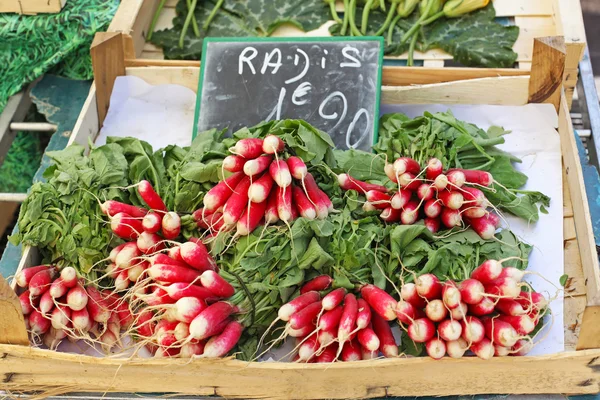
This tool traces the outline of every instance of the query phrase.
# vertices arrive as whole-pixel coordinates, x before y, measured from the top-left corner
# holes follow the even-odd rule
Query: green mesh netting
[[[120,0],[68,0],[61,13],[30,16],[23,16],[15,14],[0,14],[0,113],[3,110],[9,97],[17,92],[26,84],[33,81],[51,68],[62,62],[57,72],[71,78],[88,79],[92,77],[89,48],[95,32],[106,30],[116,11]]]

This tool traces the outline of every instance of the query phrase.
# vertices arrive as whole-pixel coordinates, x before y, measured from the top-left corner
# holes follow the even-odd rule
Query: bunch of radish
[[[355,294],[348,293],[343,287],[328,291],[333,281],[328,275],[321,275],[306,283],[300,290],[300,295],[281,307],[278,312],[278,319],[286,322],[284,333],[279,339],[289,336],[296,338],[296,354],[294,360],[300,362],[319,362],[354,361],[375,358],[381,353],[384,357],[394,357],[398,355],[398,349],[388,321],[395,319],[395,300],[374,285],[364,285],[360,291],[361,298],[357,298]],[[329,292],[321,296],[325,291]]]
[[[296,156],[285,157],[285,143],[276,135],[267,135],[264,139],[258,138],[241,139],[230,150],[231,154],[223,160],[223,169],[233,174],[212,188],[205,196],[203,200],[204,207],[193,213],[198,227],[214,233],[236,229],[236,236],[247,236],[261,224],[273,224],[279,221],[288,224],[299,216],[310,219],[324,219],[333,208],[330,199],[318,186],[302,159]]]
[[[435,158],[430,159],[424,169],[414,160],[408,157],[397,158],[393,164],[386,164],[385,172],[389,179],[398,185],[398,191],[391,193],[385,186],[364,182],[345,174],[338,175],[338,183],[343,190],[353,190],[365,195],[366,201],[363,208],[368,211],[381,210],[380,216],[384,221],[392,223],[397,222],[407,225],[411,225],[422,219],[429,230],[435,234],[442,226],[448,229],[465,225],[472,227],[483,239],[491,239],[500,225],[500,217],[488,210],[491,206],[484,193],[476,187],[489,187],[493,182],[492,176],[489,172],[477,170],[451,169],[444,173],[441,161]]]
[[[94,286],[85,286],[73,267],[65,267],[60,272],[53,266],[42,265],[25,269],[16,275],[17,285],[25,290],[18,296],[28,329],[36,342],[39,337],[48,348],[55,349],[63,339],[68,338],[72,340],[85,339],[101,343],[107,353],[119,341],[121,329],[127,329],[134,320],[126,302],[115,293],[107,290],[100,291]]]
[[[136,259],[142,259],[145,265],[131,290],[134,296],[144,304],[140,307],[136,307],[134,326],[138,336],[157,357],[189,357],[193,356],[220,357],[228,353],[236,344],[242,333],[243,326],[232,319],[232,315],[238,311],[236,306],[223,300],[232,296],[235,292],[234,288],[217,273],[217,266],[201,240],[195,239],[146,257],[140,250],[134,254],[128,252],[126,255],[131,265],[136,265]],[[134,248],[136,242],[130,242],[117,252],[117,261],[122,253],[129,248]]]
[[[532,339],[529,335],[533,332],[547,306],[547,300],[539,293],[521,290],[526,284],[521,282],[524,272],[513,267],[503,267],[501,261],[487,260],[472,272],[469,279],[459,282],[448,281],[442,282],[433,274],[420,275],[413,283],[404,284],[401,288],[401,299],[396,306],[396,313],[400,324],[414,342],[425,344],[426,351],[431,358],[439,359],[447,355],[453,358],[460,358],[469,350],[482,359],[489,359],[495,356],[524,355],[532,348]]]

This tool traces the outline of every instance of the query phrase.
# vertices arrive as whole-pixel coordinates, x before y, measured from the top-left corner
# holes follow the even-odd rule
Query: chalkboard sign
[[[304,38],[222,38],[205,38],[195,120],[196,132],[213,128],[234,130],[266,121],[292,118],[305,120],[331,135],[337,148],[344,149],[353,148],[369,150],[376,139],[381,81],[381,69],[383,57],[383,38],[360,37],[352,38]]]

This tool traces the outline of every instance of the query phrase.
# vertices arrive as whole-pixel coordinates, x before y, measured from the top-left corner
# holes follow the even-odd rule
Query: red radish
[[[137,187],[138,192],[142,199],[150,209],[162,212],[168,212],[166,205],[158,194],[147,180],[141,180]]]
[[[20,296],[19,294],[19,299],[21,306],[22,313],[23,315],[27,315],[32,312],[34,308],[30,299],[30,293],[28,289],[27,291],[24,291]]]
[[[366,193],[366,197],[367,201],[371,203],[376,209],[384,209],[390,206],[391,196],[385,193],[375,190],[371,190]]]
[[[289,188],[277,187],[277,204],[278,216],[282,221],[287,222],[291,222],[294,218],[295,206],[292,202],[292,190]]]
[[[68,266],[62,269],[60,273],[60,278],[63,282],[64,284],[67,288],[71,288],[75,287],[78,281],[77,280],[77,273],[75,269],[75,268]]]
[[[141,232],[143,232],[143,228],[141,220],[124,213],[118,213],[111,217],[111,221],[110,225],[113,233],[123,239],[129,240],[136,239]]]
[[[388,192],[388,189],[384,186],[376,184],[373,184],[361,181],[352,177],[348,174],[343,173],[343,174],[338,175],[338,183],[343,190],[352,190],[357,191],[364,194],[370,190],[374,190],[386,193]]]
[[[431,233],[435,233],[439,231],[441,224],[441,222],[439,218],[425,218],[424,221],[425,226],[426,226]]]
[[[457,188],[461,187],[465,184],[466,180],[464,173],[458,170],[454,170],[449,172],[448,173],[447,171],[446,176],[450,185],[452,185],[452,187]]]
[[[188,264],[183,261],[183,259],[178,260],[161,253],[158,253],[151,257],[150,261],[152,265],[157,264],[164,264],[171,265],[188,268]],[[180,246],[176,247],[180,250]]]
[[[56,299],[61,297],[65,295],[69,289],[61,277],[56,278],[51,284],[49,289],[48,292],[51,297]]]
[[[326,218],[329,212],[329,211],[333,211],[333,206],[331,201],[325,192],[320,189],[313,177],[309,172],[304,179],[304,185],[307,194],[309,198],[314,205],[316,209],[317,213],[317,218],[322,219]]]
[[[28,287],[29,283],[33,277],[35,275],[39,272],[42,271],[53,268],[53,267],[45,265],[37,266],[23,269],[23,270],[16,274],[15,280],[18,286],[23,287]]]
[[[103,203],[100,207],[102,212],[110,217],[120,213],[123,213],[130,216],[134,218],[143,218],[148,212],[148,210],[142,207],[139,207],[127,204],[112,200],[108,200]]]
[[[441,213],[443,208],[441,202],[436,199],[430,199],[425,202],[423,209],[426,216],[430,218],[437,218]]]
[[[74,311],[79,311],[83,309],[87,306],[88,300],[88,295],[85,289],[79,284],[68,291],[66,299],[68,306]]]
[[[198,356],[204,354],[205,343],[201,341],[197,342],[192,342],[186,343],[181,347],[179,355],[180,358],[191,358],[194,356]]]
[[[519,336],[517,332],[510,323],[501,320],[497,318],[487,318],[483,320],[483,321],[487,338],[494,342],[506,347],[511,347],[519,340]]]
[[[435,333],[435,327],[432,321],[427,318],[421,318],[416,320],[410,324],[407,331],[410,338],[415,342],[420,343],[424,343],[432,339]]]
[[[167,292],[160,287],[156,287],[149,295],[139,295],[148,305],[153,306],[168,304],[174,304],[176,301],[169,296]]]
[[[161,229],[162,225],[162,215],[153,211],[151,211],[143,217],[142,222],[142,226],[145,232],[152,233],[157,233]]]
[[[204,218],[196,219],[197,226],[202,229],[211,230],[209,231],[217,232],[221,230],[224,225],[223,214],[220,212],[216,212],[209,215],[205,215]]]
[[[365,202],[364,202],[362,207],[365,212],[370,212],[375,211],[378,209],[368,201],[367,201]]]
[[[475,184],[484,186],[489,187],[493,183],[493,179],[492,175],[488,172],[480,170],[453,169],[448,171],[448,173],[453,173],[458,172],[462,173],[465,177],[466,183],[471,184]]]
[[[460,283],[459,288],[461,296],[461,300],[467,304],[476,304],[480,302],[483,298],[485,293],[485,289],[482,283],[475,279],[466,279]]]
[[[254,159],[246,161],[243,168],[244,174],[251,177],[260,174],[267,169],[270,165],[272,161],[272,155],[264,155]]]
[[[162,348],[160,347],[156,349],[156,353],[154,355],[155,358],[163,358],[178,357],[180,353],[180,348]]]
[[[434,196],[435,192],[432,185],[428,183],[423,183],[418,187],[417,191],[417,195],[419,199],[426,201],[432,199]]]
[[[86,289],[89,299],[87,306],[90,317],[95,321],[101,323],[107,322],[110,317],[110,310],[107,302],[103,295],[93,286],[86,287]]]
[[[470,206],[480,207],[484,208],[487,207],[488,203],[484,193],[480,190],[476,188],[468,187],[465,186],[460,189],[465,201],[465,204],[468,204]]]
[[[494,356],[499,357],[507,356],[511,354],[510,353],[511,349],[503,346],[497,345],[499,344],[494,344],[494,350],[495,348],[494,355]]]
[[[543,309],[547,307],[548,302],[542,294],[535,292],[529,292],[521,291],[519,295],[514,299],[522,305],[524,309],[528,310],[533,307],[537,309],[538,311]]]
[[[311,304],[320,300],[320,296],[318,292],[312,291],[301,295],[292,300],[280,307],[278,311],[278,315],[279,319],[287,322],[293,314],[301,310]]]
[[[408,172],[415,175],[419,174],[421,169],[419,164],[414,159],[407,157],[402,157],[395,160],[393,164],[394,171],[397,176]]]
[[[253,159],[261,155],[263,151],[263,139],[257,138],[246,138],[238,141],[233,147],[229,149],[231,153],[235,154],[247,159]]]
[[[209,306],[200,313],[190,324],[189,331],[190,329],[190,337],[201,340],[207,338],[216,334],[219,327],[219,324],[228,319],[228,318],[235,310],[232,304],[220,301]]]
[[[304,337],[310,334],[314,331],[315,327],[315,326],[310,324],[306,325],[301,328],[296,330],[296,329],[291,328],[289,323],[287,324],[286,325],[286,330],[288,335],[292,337]],[[325,331],[321,331],[319,333],[323,332]]]
[[[468,307],[466,303],[462,302],[460,302],[458,307],[455,308],[450,310],[450,314],[452,319],[457,320],[461,320],[466,316],[468,311]]]
[[[86,307],[81,310],[71,312],[71,317],[73,328],[81,331],[85,331],[90,323],[91,320],[88,312]]]
[[[461,337],[462,333],[462,327],[461,323],[455,320],[444,320],[439,324],[438,329],[438,334],[443,340],[448,341],[456,341]]]
[[[303,294],[310,291],[322,291],[326,290],[330,287],[333,282],[333,278],[328,275],[320,275],[305,283],[301,288],[299,293]]]
[[[53,311],[51,317],[51,324],[53,328],[58,329],[67,329],[70,323],[71,319],[71,309],[66,306],[58,305]]]
[[[262,147],[262,151],[267,154],[273,154],[278,153],[283,151],[285,147],[284,141],[277,136],[270,134],[264,138]]]
[[[398,182],[396,174],[394,169],[393,164],[389,163],[388,164],[386,160],[386,163],[384,167],[384,171],[389,179],[393,182],[396,183]]]
[[[255,203],[251,202],[248,208],[243,212],[241,216],[237,222],[236,231],[237,235],[242,236],[246,236],[256,229],[264,216],[266,207],[266,200],[261,203]]]
[[[380,341],[376,334],[371,328],[367,327],[358,331],[357,337],[360,344],[366,349],[370,351],[377,351],[380,346]]]
[[[396,343],[390,326],[388,322],[378,315],[374,313],[371,320],[372,321],[373,329],[380,341],[380,345],[379,350],[386,358],[390,358],[398,356],[398,347]]]
[[[54,307],[54,301],[48,290],[44,292],[40,298],[40,300],[38,308],[42,315],[47,316],[47,315]]]
[[[206,304],[203,300],[192,297],[183,297],[176,302],[174,307],[175,313],[175,318],[180,322],[191,323],[196,316],[200,314],[203,310],[207,308]]]
[[[436,276],[432,274],[425,274],[418,276],[415,282],[417,294],[422,297],[428,300],[438,299],[441,298],[442,284]]]
[[[277,185],[282,188],[286,188],[292,183],[292,179],[291,174],[289,168],[287,164],[284,160],[276,160],[271,163],[269,169],[269,173]]]
[[[435,188],[439,191],[446,189],[449,183],[448,177],[443,174],[441,174],[435,178],[433,184]]]
[[[183,261],[180,254],[180,247],[178,246],[174,246],[176,247],[171,247],[168,251],[168,257],[176,261]]]
[[[501,221],[498,215],[495,214],[490,212],[486,216],[490,222],[494,225],[495,228],[499,228],[500,226]]]
[[[356,338],[354,340],[346,342],[343,346],[340,359],[345,362],[362,360],[362,355],[360,347],[361,347]]]
[[[460,211],[444,207],[441,213],[441,220],[444,225],[448,228],[458,227],[462,225],[462,219]]]
[[[519,269],[514,267],[504,267],[499,277],[500,278],[511,278],[518,282],[522,281],[523,278],[525,274],[525,271]]]
[[[307,325],[313,325],[317,317],[322,310],[320,301],[316,301],[293,314],[289,320],[290,327],[293,329],[300,329]]]
[[[400,292],[401,298],[406,301],[410,303],[417,308],[421,308],[425,307],[426,303],[425,299],[419,296],[415,283],[407,283],[402,286]]]
[[[190,241],[185,243],[180,246],[180,254],[184,261],[190,266],[200,271],[212,270],[216,270],[217,268],[216,262],[208,252],[207,248],[200,242],[195,243]]]
[[[212,338],[205,344],[203,356],[214,358],[224,356],[236,345],[240,338],[244,327],[238,321],[231,321],[219,335]]]
[[[29,323],[31,332],[38,335],[41,335],[45,333],[50,329],[51,325],[51,321],[45,317],[39,312],[37,310],[33,310],[28,316]]]
[[[180,282],[191,283],[199,281],[200,271],[193,269],[164,264],[153,264],[148,270],[148,275],[153,279],[160,282],[171,283],[176,283]]]
[[[412,304],[406,301],[402,300],[397,303],[396,310],[396,314],[399,321],[405,324],[410,324],[414,320],[416,316],[415,309]]]
[[[484,337],[482,340],[476,343],[471,344],[470,349],[476,356],[482,359],[486,360],[490,359],[494,356],[495,352],[494,346],[490,340]]]
[[[417,220],[419,215],[419,209],[418,211],[419,204],[416,200],[410,200],[404,207],[401,213],[401,220],[402,224],[406,225],[410,225],[414,224]]]
[[[338,330],[338,334],[337,338],[341,346],[350,339],[350,333],[354,330],[358,311],[358,306],[356,298],[351,292],[345,296],[343,310]]]
[[[390,204],[393,209],[401,209],[410,201],[412,193],[411,191],[403,189],[400,189],[398,192],[393,195],[391,199]]]
[[[332,291],[323,297],[322,302],[322,308],[325,310],[332,310],[340,304],[341,304],[346,294],[346,289],[342,288],[337,288]]]
[[[513,316],[521,315],[526,314],[526,312],[521,304],[517,301],[513,299],[499,299],[496,305],[496,310],[504,315]]]
[[[279,221],[279,216],[277,206],[279,187],[272,190],[268,197],[265,212],[265,224],[269,225],[275,223]]]
[[[313,336],[305,340],[300,346],[298,350],[299,361],[308,361],[314,357],[320,346],[317,339]]]
[[[312,203],[301,188],[292,184],[292,194],[294,203],[297,207],[300,214],[303,217],[311,220],[316,218],[316,210]]]
[[[115,293],[108,290],[101,291],[102,295],[106,298],[108,306],[113,312],[114,315],[116,313],[119,325],[122,327],[128,328],[134,321],[134,318],[129,308],[129,304],[122,298]]]
[[[178,214],[174,212],[168,212],[163,216],[162,223],[162,233],[165,239],[172,240],[178,237],[180,233],[181,229],[181,220]]]
[[[164,245],[160,236],[155,233],[142,232],[139,236],[137,240],[137,247],[142,253],[147,254],[151,254],[164,249]]]
[[[469,347],[468,343],[464,339],[460,338],[454,341],[450,341],[446,343],[446,350],[449,357],[454,358],[461,358],[468,349]]]
[[[308,173],[306,165],[302,159],[296,156],[292,156],[287,159],[287,164],[290,171],[292,177],[299,180],[303,181]]]
[[[136,259],[142,255],[139,249],[136,242],[128,242],[122,249],[118,254],[115,261],[116,266],[121,270],[128,269],[139,260]]]
[[[441,299],[435,299],[430,301],[427,305],[425,309],[426,316],[433,322],[439,322],[445,319],[448,313],[448,312]]]
[[[30,279],[29,284],[29,290],[31,296],[37,296],[41,295],[50,288],[50,286],[57,273],[56,269],[52,268],[50,269],[43,269],[38,272]]]
[[[335,361],[336,359],[337,351],[335,347],[334,346],[330,346],[326,348],[317,356],[316,361],[318,363],[330,363]]]
[[[371,309],[367,302],[361,298],[357,300],[357,314],[356,325],[358,329],[364,329],[368,327],[371,321],[372,316]]]
[[[374,311],[386,320],[389,321],[396,319],[396,313],[397,301],[385,291],[376,286],[371,284],[366,284],[360,289],[361,295]]]
[[[246,177],[241,180],[235,188],[234,193],[229,198],[225,204],[223,212],[223,220],[225,225],[232,225],[236,223],[241,216],[248,205],[248,193],[251,182],[250,177]]]
[[[468,305],[469,314],[476,316],[483,316],[491,314],[494,310],[495,306],[495,301],[488,297],[484,297],[479,303],[472,305]]]
[[[461,208],[461,213],[467,218],[480,218],[486,215],[487,211],[482,207],[474,207],[464,206],[462,207]]]
[[[175,330],[179,322],[175,321],[170,321],[163,319],[157,323],[156,327],[156,331],[157,341],[160,345],[165,347],[169,347],[176,343],[176,339],[174,334],[174,330]]]
[[[340,305],[331,310],[324,312],[319,319],[318,328],[322,330],[326,330],[331,331],[337,328],[343,312],[343,307]]]
[[[485,291],[490,294],[503,297],[514,298],[518,297],[520,293],[520,286],[518,282],[511,278],[500,278],[485,286]]]
[[[470,344],[479,342],[485,338],[485,331],[483,323],[477,317],[471,316],[467,316],[461,321],[462,327],[462,338]]]
[[[465,220],[482,239],[489,240],[493,238],[495,234],[496,228],[490,217],[491,213],[480,218],[466,218]]]
[[[248,193],[248,197],[251,202],[257,203],[261,203],[265,201],[269,195],[273,186],[274,182],[271,176],[267,173],[264,173],[259,179],[255,181],[249,186]]]
[[[421,181],[420,179],[416,178],[414,174],[412,174],[407,172],[398,176],[398,183],[401,188],[405,190],[413,191],[417,191],[422,182]]]
[[[215,298],[213,293],[207,289],[207,288],[183,282],[177,282],[164,287],[165,292],[167,293],[170,298],[176,301],[184,297],[194,297],[208,301],[212,300]]]
[[[247,160],[242,157],[234,155],[229,155],[223,159],[223,162],[222,166],[224,170],[234,173],[242,171]]]
[[[400,209],[395,209],[391,207],[388,207],[382,211],[380,215],[380,217],[383,221],[391,223],[393,222],[397,222],[400,220],[402,212]]]
[[[142,338],[149,338],[154,335],[156,322],[153,321],[154,316],[152,312],[146,309],[141,312],[137,318],[136,324],[137,332]]]
[[[206,270],[208,271],[203,272],[200,278],[200,281],[203,287],[207,289],[217,297],[226,298],[233,296],[235,290],[233,286],[219,275],[215,272],[211,270]]]
[[[429,180],[433,180],[439,176],[441,173],[442,175],[443,167],[442,163],[439,159],[435,158],[431,158],[428,162],[426,168],[426,178]]]
[[[433,338],[427,342],[425,346],[427,352],[430,357],[437,360],[443,358],[446,353],[446,344],[442,339]]]
[[[526,315],[511,316],[505,315],[500,315],[497,319],[504,322],[509,324],[515,329],[518,334],[523,335],[527,335],[531,333],[535,328],[536,323],[533,319]]]
[[[511,354],[513,356],[524,356],[532,349],[533,345],[533,344],[530,340],[523,339],[519,340],[518,340],[516,344],[512,347]]]
[[[224,206],[236,189],[240,182],[245,180],[249,182],[249,178],[241,172],[233,174],[228,178],[220,182],[206,193],[203,200],[204,208],[207,211],[214,211],[223,206]]]
[[[447,281],[443,283],[442,292],[442,300],[444,304],[447,308],[451,310],[459,306],[461,301],[461,295],[459,290],[455,282],[451,281]]]
[[[448,208],[452,210],[459,210],[462,206],[464,202],[463,195],[458,191],[454,191],[444,190],[438,192],[438,198],[441,202],[443,206]]]

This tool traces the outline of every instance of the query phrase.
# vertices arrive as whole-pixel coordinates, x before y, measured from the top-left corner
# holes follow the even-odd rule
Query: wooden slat
[[[572,297],[565,297],[564,302],[564,314],[563,318],[565,335],[564,339],[565,343],[565,351],[576,350],[582,324],[583,315],[586,308],[586,300],[585,296],[574,296]],[[560,323],[560,321],[554,321],[554,323]]]
[[[570,217],[568,218],[564,218],[563,223],[563,228],[564,240],[566,241],[576,239],[576,235],[574,218]]]
[[[73,133],[69,139],[67,146],[69,146],[74,143],[81,145],[87,148],[91,139],[92,143],[93,142],[100,130],[100,126],[98,118],[95,84],[92,84],[88,95],[73,129]]]
[[[401,396],[438,396],[442,395],[558,393],[584,394],[597,392],[600,381],[600,350],[569,352],[537,357],[499,357],[487,361],[472,357],[455,360],[448,358],[433,360],[427,357],[371,360],[355,362],[334,363],[330,365],[287,363],[250,363],[234,360],[212,359],[150,359],[136,360],[94,357],[54,352],[21,346],[0,345],[0,354],[5,354],[0,362],[0,376],[4,376],[3,389],[12,391],[27,390],[47,390],[115,392],[175,392],[205,396],[212,395],[228,398],[297,399],[329,399]]]
[[[111,23],[108,28],[108,32],[120,32],[132,36],[136,55],[140,56],[144,47],[148,29],[152,18],[158,6],[159,0],[124,0],[121,3]]]
[[[24,346],[28,346],[29,342],[20,303],[14,290],[4,278],[0,275],[0,343],[7,344],[15,344]]]
[[[564,39],[561,37],[545,37],[534,39],[534,54],[529,85],[529,103],[546,103],[553,104],[556,110],[558,111],[560,101],[564,69],[565,52]]]
[[[583,271],[579,247],[576,239],[564,241],[564,273],[569,277],[564,288],[565,294],[565,299],[569,296],[586,296],[586,280]]]
[[[160,84],[176,84],[184,86],[196,92],[197,92],[199,77],[199,68],[195,67],[179,67],[175,68],[169,67],[145,67],[141,68],[131,67],[126,69],[126,74],[136,76],[142,78],[148,83],[153,85]]]
[[[553,16],[553,11],[552,4],[547,0],[494,0],[493,3],[497,17],[518,16]]]
[[[563,169],[563,183],[564,181],[563,188],[563,217],[572,217],[573,215],[573,209],[570,194],[570,192],[565,172]]]
[[[176,17],[176,13],[175,8],[169,8],[165,7],[160,14],[155,27],[154,31],[158,31],[171,28],[173,25],[172,20]],[[191,32],[191,27],[190,30]]]
[[[4,108],[0,114],[0,166],[3,162],[17,133],[17,132],[11,130],[9,125],[13,122],[21,122],[25,117],[31,104],[31,100],[29,94],[30,87],[10,97]]]
[[[15,13],[29,15],[34,15],[40,13],[59,13],[67,0],[2,0],[0,3],[0,13]]]
[[[594,348],[596,349],[600,348],[600,306],[592,306],[588,305],[585,309],[580,327],[579,336],[576,349],[578,350],[582,350]]]

